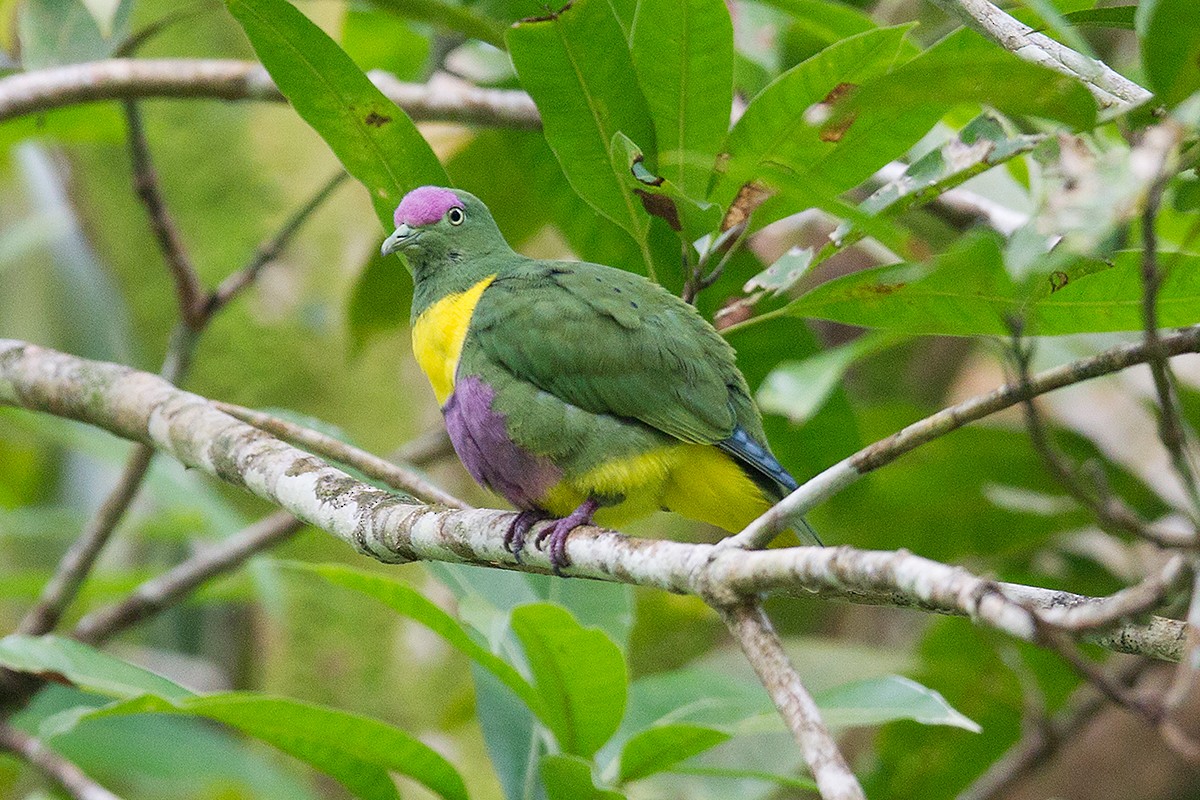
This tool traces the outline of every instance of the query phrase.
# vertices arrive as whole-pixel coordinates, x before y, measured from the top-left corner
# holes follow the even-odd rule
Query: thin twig
[[[758,601],[754,600],[730,606],[714,605],[732,633],[793,734],[816,782],[823,800],[865,800],[865,794],[840,752],[815,703],[790,662],[776,633]]]
[[[1187,630],[1185,656],[1181,658],[1170,686],[1163,696],[1163,704],[1169,713],[1179,708],[1188,698],[1194,689],[1200,667],[1200,558],[1193,557],[1191,564],[1193,579],[1190,601],[1186,618]]]
[[[45,586],[36,604],[26,613],[18,627],[19,632],[31,635],[40,635],[54,629],[67,607],[75,597],[113,531],[136,495],[150,464],[154,450],[143,444],[136,444],[117,482],[75,542],[71,546],[61,560],[53,576]]]
[[[438,487],[414,471],[357,448],[331,436],[287,421],[263,412],[223,402],[215,402],[215,406],[222,411],[294,445],[304,448],[329,459],[349,466],[397,490],[408,493],[424,501],[459,509],[470,508],[468,504]]]
[[[43,742],[8,725],[0,724],[0,749],[12,752],[36,767],[57,784],[74,800],[120,800],[120,798],[90,778],[77,766],[46,746]]]
[[[958,796],[957,800],[997,800],[1004,797],[1022,780],[1051,760],[1062,746],[1092,721],[1098,713],[1108,706],[1108,698],[1086,682],[1076,691],[1067,709],[1052,717],[1031,723],[1017,744]],[[1152,661],[1134,660],[1120,667],[1110,679],[1122,686],[1130,686],[1150,668]]]
[[[135,102],[127,101],[123,104],[126,118],[135,192],[145,207],[151,228],[174,281],[176,297],[182,320],[190,329],[199,330],[204,324],[202,309],[203,289],[195,267],[183,244],[179,231],[163,199],[149,149],[140,113]]]
[[[1022,402],[1027,398],[1122,370],[1151,358],[1146,343],[1140,342],[1115,347],[1089,358],[1069,363],[1033,376],[1025,387],[1019,382],[1010,382],[989,393],[977,396],[942,410],[866,447],[811,478],[735,536],[721,541],[720,547],[762,548],[784,529],[790,516],[805,513],[870,472],[929,442],[963,426]],[[1160,339],[1161,351],[1168,356],[1200,351],[1200,327],[1192,327]]]
[[[172,335],[161,373],[171,383],[180,383],[187,373],[199,336],[215,316],[239,291],[252,283],[263,266],[278,255],[302,226],[340,184],[346,173],[340,173],[324,184],[284,225],[277,234],[260,247],[247,265],[205,300],[189,258],[183,249],[158,188],[137,110],[130,102],[126,107],[129,121],[136,187],[145,204],[164,255],[175,277],[181,317],[185,320]],[[26,614],[19,627],[20,632],[37,635],[53,630],[67,607],[71,604],[112,534],[140,489],[154,454],[153,449],[139,443],[130,455],[117,484],[103,502],[80,536],[63,557],[35,606]]]
[[[1018,21],[987,0],[932,0],[935,4],[984,36],[1023,59],[1079,80],[1089,89],[1102,108],[1117,114],[1148,101],[1152,96],[1150,92],[1116,72],[1102,62],[1084,55]]]
[[[440,426],[423,434],[401,446],[388,457],[390,461],[410,464],[418,468],[425,468],[443,459],[453,456],[455,452],[452,443],[444,426]]]
[[[1163,193],[1172,174],[1172,157],[1181,135],[1177,124],[1169,120],[1147,131],[1142,144],[1137,149],[1139,155],[1145,154],[1153,165],[1141,219],[1143,240],[1142,270],[1143,294],[1142,306],[1145,342],[1150,357],[1148,361],[1159,403],[1159,436],[1170,456],[1172,464],[1190,502],[1189,515],[1194,521],[1200,520],[1200,491],[1188,451],[1188,441],[1173,387],[1173,378],[1166,354],[1162,348],[1159,330],[1157,303],[1162,277],[1159,269],[1156,224]]]
[[[1030,383],[1029,367],[1033,353],[1020,337],[1018,329],[1014,328],[1013,344],[1009,351],[1016,369],[1018,385],[1024,388],[1026,396],[1022,403],[1027,432],[1033,449],[1059,484],[1081,505],[1092,513],[1101,529],[1109,533],[1123,533],[1151,541],[1162,546],[1185,546],[1193,543],[1193,536],[1181,537],[1174,532],[1154,528],[1135,511],[1109,490],[1101,474],[1088,486],[1069,459],[1055,446],[1033,396],[1028,390]]]
[[[276,512],[224,540],[205,549],[162,574],[141,584],[125,599],[87,614],[75,627],[71,634],[74,639],[93,645],[102,644],[117,634],[177,603],[205,582],[216,576],[234,570],[254,555],[288,540],[304,527],[304,523],[285,512]]]
[[[218,312],[241,292],[256,281],[262,269],[277,258],[308,219],[333,193],[348,176],[344,171],[339,171],[322,185],[284,224],[272,238],[258,247],[251,261],[244,267],[226,278],[208,297],[204,304],[204,313],[210,317]]]
[[[1158,733],[1173,752],[1190,761],[1200,762],[1200,746],[1185,733],[1170,719],[1166,708],[1162,703],[1141,696],[1133,689],[1112,678],[1100,666],[1082,654],[1076,642],[1060,631],[1047,626],[1039,629],[1039,641],[1055,650],[1078,674],[1111,702],[1139,717],[1152,729]]]

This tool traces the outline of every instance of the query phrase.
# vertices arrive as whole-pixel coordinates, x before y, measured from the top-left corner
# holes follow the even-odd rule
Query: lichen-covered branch
[[[1075,78],[1083,82],[1103,109],[1115,112],[1125,111],[1150,99],[1152,93],[1113,70],[1101,61],[1086,56],[1020,22],[987,0],[932,0],[942,9],[989,39],[1023,59]]]
[[[546,572],[552,567],[546,553],[527,550],[520,565],[502,543],[513,514],[483,509],[460,510],[431,507],[367,485],[314,457],[218,410],[206,399],[178,389],[157,377],[122,366],[90,361],[19,341],[0,340],[0,402],[80,420],[161,449],[187,465],[240,486],[346,541],[361,553],[388,563],[437,560]],[[855,602],[901,606],[966,616],[1026,640],[1037,640],[1037,623],[1031,609],[1071,608],[1091,604],[1112,608],[1110,601],[1050,590],[997,583],[906,552],[870,552],[847,547],[823,548],[796,547],[765,551],[632,538],[598,528],[580,528],[569,539],[570,575],[630,583],[700,596],[727,606],[758,593],[819,594]],[[1110,649],[1177,661],[1185,634],[1180,621],[1153,617],[1141,622],[1117,622],[1091,634],[1094,640]]]
[[[157,98],[280,101],[284,99],[263,67],[255,62],[212,59],[113,59],[12,74],[0,79],[0,123],[27,114],[88,102],[145,98]],[[525,92],[478,88],[445,76],[425,84],[404,83],[387,73],[375,71],[369,75],[379,88],[416,121],[428,120],[535,129],[541,126],[536,107]]]

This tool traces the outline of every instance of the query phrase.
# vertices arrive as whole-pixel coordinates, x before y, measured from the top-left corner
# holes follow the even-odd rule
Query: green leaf
[[[859,85],[888,71],[902,52],[907,26],[867,31],[836,43],[781,75],[754,98],[728,136],[723,149],[721,173],[709,197],[723,207],[728,206],[742,185],[760,177],[766,165],[787,170],[799,176],[807,172],[813,163],[836,148],[838,144],[805,118],[809,109],[854,85]]]
[[[1008,317],[1024,318],[1028,334],[1057,335],[1141,330],[1142,291],[1138,251],[1118,252],[1110,268],[1100,262],[1077,259],[1055,271],[1034,276],[1032,286],[1015,283],[1005,269],[999,244],[991,234],[971,235],[952,250],[924,264],[900,264],[871,269],[829,281],[785,307],[788,313],[914,334],[1009,335]],[[1200,256],[1163,253],[1164,264],[1169,264],[1159,296],[1160,319],[1164,328],[1200,323]]]
[[[721,209],[714,204],[695,200],[683,193],[674,182],[650,171],[645,165],[642,151],[625,135],[619,132],[614,137],[612,145],[614,163],[625,165],[623,179],[630,190],[638,196],[647,213],[661,218],[687,242],[694,242],[710,232],[717,230],[723,215]]]
[[[577,756],[561,755],[548,755],[541,758],[540,771],[548,800],[624,800],[625,796],[615,791],[598,789],[593,783],[591,765],[588,761]]]
[[[846,95],[837,102],[827,125],[836,128],[849,124],[851,131],[866,119],[877,125],[884,120],[901,118],[919,108],[934,109],[940,114],[957,105],[987,104],[1011,116],[1036,116],[1059,121],[1075,129],[1088,130],[1096,124],[1097,110],[1095,99],[1080,82],[1044,67],[1027,62],[988,41],[970,29],[961,29],[941,40],[919,56],[888,74]]]
[[[766,269],[749,280],[744,287],[747,293],[762,289],[771,295],[786,294],[802,279],[808,275],[813,264],[814,252],[810,247],[803,249],[792,247]]]
[[[818,785],[811,779],[756,770],[718,767],[696,766],[684,767],[680,766],[670,770],[671,774],[700,776],[741,780],[750,779],[779,785],[784,787],[814,792],[818,791]]]
[[[347,321],[350,337],[351,356],[359,355],[373,337],[404,327],[408,321],[413,285],[412,278],[404,268],[400,259],[382,255],[372,247],[372,255],[354,283],[347,308]]]
[[[654,726],[640,732],[629,739],[622,750],[620,761],[620,783],[628,782],[670,769],[679,763],[724,742],[730,738],[730,734],[714,728],[684,723],[670,723]]]
[[[1081,10],[1067,13],[1062,16],[1066,22],[1077,27],[1099,27],[1131,30],[1135,30],[1135,19],[1136,5],[1125,5]]]
[[[0,665],[19,672],[25,672],[55,679],[64,679],[85,690],[117,698],[126,698],[150,693],[175,700],[183,700],[193,696],[192,692],[166,678],[108,655],[76,641],[51,635],[38,637],[19,634],[12,634],[0,640]]]
[[[630,40],[633,65],[653,121],[657,144],[657,173],[678,187],[687,197],[704,198],[716,155],[728,129],[733,89],[733,30],[729,12],[723,0],[639,0]]]
[[[549,712],[544,719],[564,752],[590,758],[617,730],[624,712],[627,693],[627,674],[624,659],[619,648],[599,629],[582,627],[565,609],[547,602],[518,607],[512,614],[512,629],[522,643],[535,684]]]
[[[460,623],[410,586],[394,579],[335,564],[311,564],[300,562],[282,562],[284,568],[317,576],[332,584],[364,594],[386,605],[402,615],[416,621],[441,637],[450,645],[492,673],[533,711],[540,718],[547,721],[553,718],[544,703],[542,697],[512,666],[477,643],[470,636]]]
[[[128,25],[130,2],[108,3],[111,7],[103,16],[97,17],[89,7],[95,0],[86,3],[79,0],[27,0],[18,8],[17,31],[21,47],[22,66],[29,71],[67,64],[98,60],[109,57],[120,43],[120,39]]]
[[[479,39],[499,48],[504,48],[504,30],[503,25],[480,14],[466,6],[434,0],[369,0],[373,5],[408,19],[429,23],[438,27],[462,33],[472,38]]]
[[[424,184],[445,185],[449,180],[434,154],[409,117],[378,90],[336,43],[286,0],[227,0],[228,8],[242,26],[268,72],[301,117],[320,134],[349,173],[367,187],[377,214],[386,231],[392,229],[392,213],[406,191]]]
[[[184,800],[250,798],[257,800],[316,800],[317,794],[308,775],[272,752],[236,733],[201,719],[161,715],[140,715],[91,721],[52,740],[50,747],[103,785],[121,788],[123,797],[143,797],[158,800]],[[46,739],[43,722],[48,718],[79,707],[83,712],[108,703],[106,699],[64,686],[50,685],[37,694],[27,707],[10,718],[13,726]]]
[[[82,0],[84,5],[92,16],[101,35],[106,38],[110,38],[127,23],[129,14],[132,7],[132,0]]]
[[[655,153],[654,132],[646,102],[639,88],[625,36],[607,0],[577,0],[563,10],[538,19],[521,22],[508,30],[507,43],[521,83],[533,98],[541,113],[545,136],[572,188],[602,215],[620,226],[641,243],[645,241],[650,219],[635,196],[625,187],[624,165],[614,162],[610,143],[620,131],[649,153]]]
[[[398,796],[388,771],[408,776],[447,800],[468,800],[463,779],[447,760],[412,736],[378,720],[289,699],[249,693],[232,692],[191,698],[173,702],[149,695],[108,706],[83,716],[82,720],[146,713],[180,714],[213,719],[282,750],[333,777],[358,796],[372,800],[396,800]]]
[[[761,0],[762,3],[788,13],[794,20],[794,27],[804,32],[824,46],[828,46],[841,40],[877,27],[870,17],[859,10],[832,0]]]
[[[1047,29],[1061,42],[1077,52],[1091,58],[1096,58],[1095,53],[1085,38],[1077,32],[1056,5],[1056,0],[1024,0],[1025,6],[1038,18],[1034,23],[1034,27],[1038,29]]]
[[[926,725],[941,725],[961,728],[977,733],[981,732],[980,726],[953,708],[938,692],[902,676],[891,675],[844,685],[816,694],[814,698],[821,710],[823,718],[830,727],[872,726],[899,720],[911,720]]]
[[[1200,27],[1197,23],[1197,6],[1192,0],[1142,0],[1136,11],[1136,26],[1140,36],[1142,52],[1142,63],[1148,82],[1158,101],[1169,106],[1177,105],[1200,88]]]
[[[401,80],[420,80],[429,58],[431,44],[428,36],[418,32],[407,21],[389,13],[376,9],[351,6],[346,10],[342,25],[341,45],[346,52],[365,73],[376,68],[388,71]]]
[[[764,413],[783,414],[794,424],[801,425],[813,416],[825,403],[840,384],[848,369],[857,362],[897,343],[901,339],[890,332],[877,331],[859,337],[850,343],[829,349],[803,360],[782,362],[767,377],[756,394],[757,403]]]

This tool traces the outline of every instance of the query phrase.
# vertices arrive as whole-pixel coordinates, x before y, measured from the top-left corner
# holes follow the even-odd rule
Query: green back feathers
[[[586,411],[636,419],[683,442],[712,443],[728,437],[739,424],[761,441],[761,422],[734,362],[733,350],[688,304],[640,276],[595,264],[522,260],[505,269],[488,289],[475,312],[469,336],[488,357],[522,379]]]

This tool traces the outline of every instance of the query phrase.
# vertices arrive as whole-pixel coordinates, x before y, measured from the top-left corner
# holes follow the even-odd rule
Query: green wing
[[[686,303],[642,277],[596,264],[532,261],[501,275],[486,291],[471,320],[472,343],[515,376],[589,412],[637,419],[684,442],[713,443],[729,437],[739,424],[761,439],[761,424],[729,345]]]

